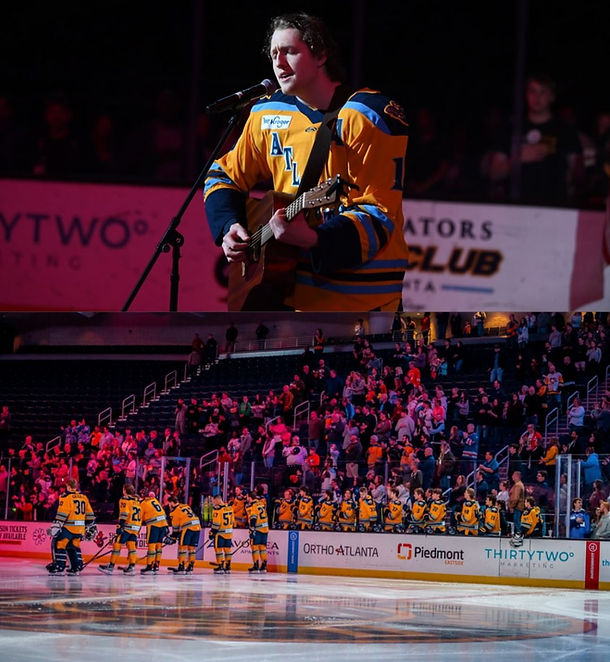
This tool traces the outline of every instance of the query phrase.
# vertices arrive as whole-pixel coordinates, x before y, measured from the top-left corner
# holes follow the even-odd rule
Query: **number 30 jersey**
[[[95,522],[95,517],[88,498],[83,494],[76,492],[69,492],[60,499],[55,520],[71,533],[77,535],[84,535],[86,526]]]

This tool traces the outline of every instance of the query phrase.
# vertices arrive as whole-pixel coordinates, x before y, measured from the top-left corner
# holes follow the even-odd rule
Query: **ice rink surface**
[[[192,576],[172,576],[163,567],[157,576],[102,575],[92,563],[79,577],[48,576],[41,561],[0,559],[0,661],[20,662],[26,660],[104,662],[170,661],[299,660],[317,661],[442,660],[528,661],[546,659],[558,662],[565,660],[608,661],[610,653],[610,592],[356,578],[276,574],[250,576],[245,571],[215,577],[210,570],[197,569]]]

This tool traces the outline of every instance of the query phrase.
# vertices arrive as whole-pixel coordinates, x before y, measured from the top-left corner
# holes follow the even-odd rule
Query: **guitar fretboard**
[[[250,243],[251,246],[256,244],[263,247],[274,235],[269,223],[267,223],[259,229],[251,238]],[[303,201],[305,196],[301,195],[286,207],[286,220],[289,222],[301,212],[303,208]]]

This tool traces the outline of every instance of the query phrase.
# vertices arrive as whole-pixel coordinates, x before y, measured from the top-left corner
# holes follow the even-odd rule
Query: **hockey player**
[[[403,531],[403,523],[404,511],[402,502],[398,499],[397,492],[392,488],[388,488],[387,493],[387,504],[383,511],[384,517],[384,530],[387,532],[400,532],[401,528]]]
[[[477,536],[479,532],[480,510],[478,502],[475,499],[475,493],[473,488],[467,488],[465,492],[465,499],[462,505],[461,511],[457,515],[457,531],[466,535],[472,535]]]
[[[295,512],[296,504],[294,500],[294,493],[292,489],[286,489],[283,498],[276,500],[277,516],[278,527],[285,530],[288,529],[293,528],[295,516]]]
[[[342,531],[348,531],[352,532],[356,530],[356,524],[358,508],[355,500],[353,499],[351,490],[347,489],[344,493],[343,498],[338,511],[338,520]]]
[[[521,529],[524,537],[541,537],[542,535],[543,521],[540,509],[536,504],[534,497],[528,496],[525,500],[525,508],[521,516]]]
[[[231,504],[233,510],[234,522],[236,528],[246,528],[248,524],[246,509],[247,498],[247,490],[238,485],[235,488],[235,494]]]
[[[306,487],[301,487],[299,491],[299,496],[296,503],[296,507],[297,527],[301,530],[311,530],[313,524],[314,514],[314,503]]]
[[[123,497],[119,502],[119,523],[116,531],[116,535],[112,550],[110,563],[98,566],[99,570],[107,574],[112,574],[120,555],[121,548],[124,544],[128,551],[128,566],[121,569],[127,574],[134,574],[135,570],[137,541],[142,522],[140,501],[135,497],[135,490],[132,484],[125,484],[123,488]]]
[[[53,561],[45,567],[50,574],[63,573],[66,565],[66,554],[70,561],[70,567],[67,573],[71,575],[78,575],[83,568],[80,544],[83,535],[87,541],[94,538],[97,532],[95,517],[88,498],[78,491],[78,482],[71,478],[66,481],[67,494],[60,498],[55,519],[48,532],[52,539],[52,553]]]
[[[198,518],[187,504],[180,503],[178,498],[173,495],[168,498],[168,503],[170,510],[170,517],[172,528],[172,533],[166,541],[169,545],[178,542],[178,567],[168,569],[175,574],[191,574],[194,568],[195,556],[200,537],[201,525]]]
[[[147,527],[147,544],[146,567],[140,570],[141,574],[154,573],[158,572],[162,553],[163,542],[169,532],[167,520],[165,512],[156,497],[154,492],[149,492],[147,496],[141,501],[142,515],[142,525]]]
[[[425,494],[423,488],[417,487],[413,493],[413,499],[409,515],[407,520],[408,524],[407,532],[412,533],[423,533],[425,529],[428,509],[428,505],[425,499]]]
[[[232,544],[233,527],[234,523],[233,516],[233,510],[230,505],[225,504],[220,494],[216,494],[213,499],[212,525],[209,534],[210,539],[213,540],[216,558],[216,566],[214,569],[214,574],[230,574],[231,570]]]
[[[428,503],[427,512],[427,525],[426,530],[432,533],[446,533],[446,503],[442,497],[442,491],[439,487],[432,490],[432,500]]]
[[[358,518],[359,522],[358,529],[361,531],[370,531],[377,525],[377,512],[376,505],[366,486],[362,486],[360,489],[360,497],[358,507]]]
[[[485,508],[483,518],[483,523],[480,530],[481,535],[494,536],[501,536],[501,513],[497,505],[497,500],[495,495],[487,495],[485,502]]]
[[[317,524],[320,530],[325,531],[330,531],[334,530],[335,524],[336,506],[334,502],[332,490],[326,490],[324,498],[319,502],[316,508],[316,514]]]
[[[266,573],[267,569],[267,541],[269,529],[267,511],[267,506],[263,490],[261,486],[257,486],[254,495],[248,495],[247,502],[247,512],[249,520],[251,552],[252,554],[253,564],[248,570],[252,573],[257,572],[262,573]]]

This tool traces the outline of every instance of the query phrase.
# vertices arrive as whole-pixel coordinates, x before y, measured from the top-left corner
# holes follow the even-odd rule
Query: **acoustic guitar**
[[[344,185],[348,184],[338,175],[304,193],[294,200],[292,196],[271,191],[259,200],[249,198],[245,206],[250,237],[246,262],[229,264],[228,307],[229,311],[254,310],[281,310],[286,309],[284,302],[294,288],[295,271],[299,248],[276,241],[268,221],[276,210],[282,207],[286,207],[286,219],[289,223],[300,213],[335,204],[343,193]]]

